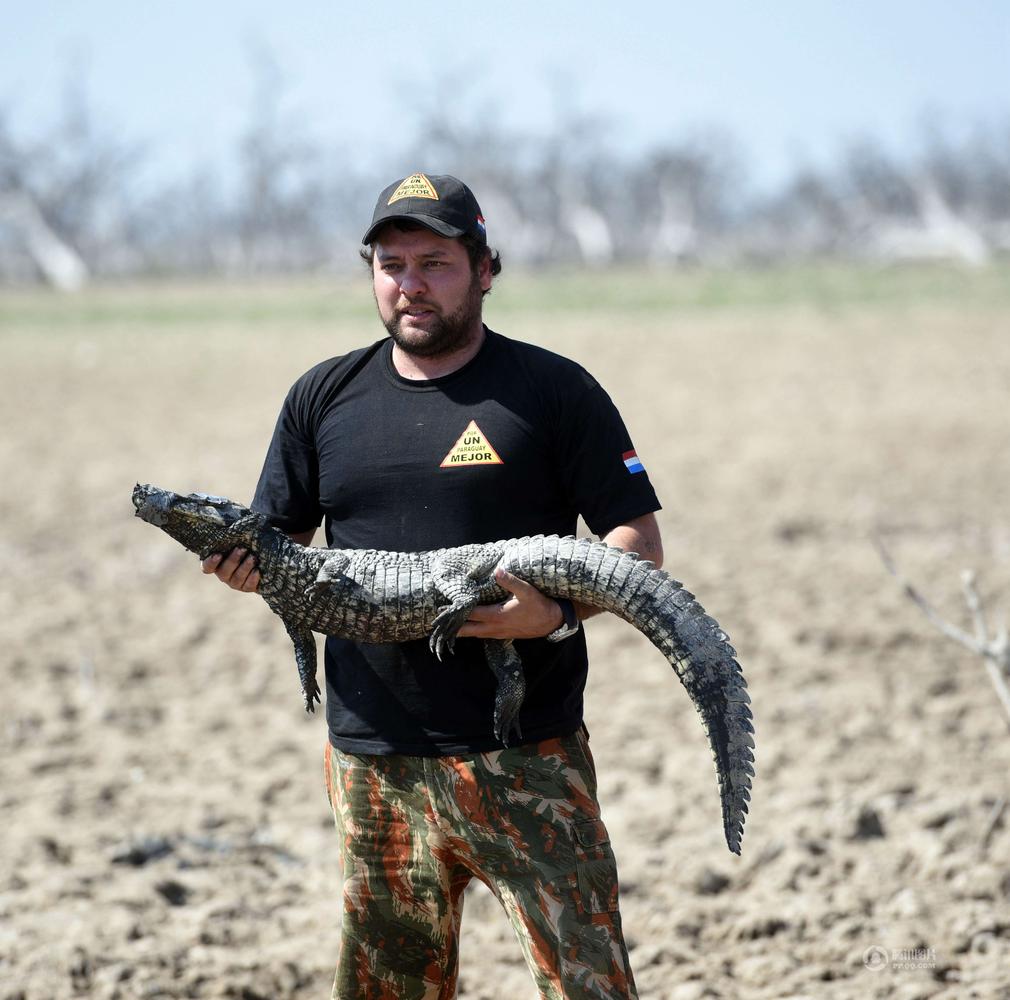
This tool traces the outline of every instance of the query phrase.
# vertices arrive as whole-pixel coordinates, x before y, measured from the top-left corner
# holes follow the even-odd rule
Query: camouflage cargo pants
[[[327,786],[340,840],[344,882],[341,945],[333,996],[337,1000],[450,1000],[455,996],[464,888],[475,875],[489,887],[505,908],[542,998],[565,1000],[634,998],[636,993],[621,930],[616,869],[607,831],[600,817],[594,767],[586,735],[582,732],[516,748],[451,757],[353,756],[328,746],[326,757]]]

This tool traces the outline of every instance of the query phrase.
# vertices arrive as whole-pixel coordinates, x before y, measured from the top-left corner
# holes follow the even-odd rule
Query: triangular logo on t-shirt
[[[475,420],[471,420],[462,434],[440,464],[440,468],[453,468],[477,465],[487,465],[504,464],[502,460],[481,431]]]

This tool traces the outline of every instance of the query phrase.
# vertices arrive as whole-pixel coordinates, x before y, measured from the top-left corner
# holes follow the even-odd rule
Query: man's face
[[[379,234],[374,245],[373,270],[373,287],[380,318],[397,345],[407,353],[421,357],[435,357],[448,354],[465,346],[481,329],[482,292],[491,286],[490,263],[485,259],[474,273],[466,250],[458,240],[441,237],[426,229],[404,232],[387,225]]]

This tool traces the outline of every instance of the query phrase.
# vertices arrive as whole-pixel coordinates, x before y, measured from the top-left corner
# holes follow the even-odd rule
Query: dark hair
[[[472,272],[476,273],[478,267],[486,257],[490,260],[491,275],[496,276],[501,272],[502,266],[499,252],[491,248],[484,242],[469,234],[465,234],[456,240],[466,249],[470,263]],[[421,224],[407,219],[392,220],[388,225],[400,232],[410,232],[428,229]],[[362,246],[359,252],[361,258],[371,270],[374,257],[374,244],[368,244]],[[483,292],[484,295],[488,294],[489,289]]]

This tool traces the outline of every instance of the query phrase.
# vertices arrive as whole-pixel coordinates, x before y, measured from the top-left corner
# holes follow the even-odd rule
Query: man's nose
[[[404,269],[400,277],[400,289],[403,294],[408,297],[415,297],[423,292],[426,288],[422,272],[418,269],[409,267]]]

